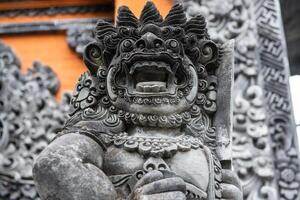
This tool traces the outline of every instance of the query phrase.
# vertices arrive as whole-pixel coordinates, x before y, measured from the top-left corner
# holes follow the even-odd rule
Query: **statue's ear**
[[[200,50],[199,59],[202,61],[200,62],[206,66],[207,66],[207,64],[216,62],[219,56],[219,50],[217,46],[213,41],[209,40],[204,40],[200,42],[200,46],[199,48]]]
[[[84,62],[87,67],[89,70],[92,76],[96,76],[97,75],[97,71],[99,67],[104,65],[104,62],[102,52],[101,44],[100,44],[96,42],[90,42],[85,48],[83,55]]]

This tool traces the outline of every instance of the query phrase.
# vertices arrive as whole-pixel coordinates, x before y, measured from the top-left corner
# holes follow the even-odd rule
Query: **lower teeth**
[[[162,92],[166,91],[166,83],[164,82],[156,81],[153,81],[149,82],[140,82],[136,84],[136,90],[139,92]]]

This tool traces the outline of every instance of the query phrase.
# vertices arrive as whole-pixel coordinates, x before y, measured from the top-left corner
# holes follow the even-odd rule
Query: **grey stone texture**
[[[233,165],[242,183],[244,198],[248,200],[267,199],[299,199],[300,189],[300,181],[298,149],[296,131],[289,88],[289,65],[287,61],[287,54],[279,4],[279,0],[230,0],[226,1],[218,0],[184,0],[184,7],[189,17],[201,14],[207,18],[208,31],[213,41],[223,41],[235,39],[235,54],[233,108],[233,126],[232,139]],[[283,1],[283,5],[291,5],[293,1]],[[290,27],[293,21],[289,21],[286,27]],[[297,10],[296,4],[293,10]],[[297,21],[295,15],[291,15]]]
[[[177,200],[216,199],[230,199],[239,200],[243,198],[241,185],[237,176],[232,169],[231,158],[231,95],[233,75],[233,42],[225,43],[213,42],[207,32],[205,18],[199,15],[187,20],[183,6],[179,4],[174,5],[164,20],[152,2],[147,2],[138,20],[126,6],[119,7],[116,28],[110,23],[102,20],[98,21],[95,31],[95,40],[87,45],[83,53],[84,62],[89,70],[81,76],[72,97],[70,117],[63,128],[49,145],[37,158],[33,170],[33,175],[37,189],[42,199],[52,200],[125,199],[131,200],[154,199]]]

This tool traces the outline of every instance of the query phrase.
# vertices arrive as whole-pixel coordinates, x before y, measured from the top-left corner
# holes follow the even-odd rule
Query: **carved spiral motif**
[[[88,108],[83,111],[83,118],[88,119],[94,119],[101,120],[105,118],[108,114],[108,111],[101,106],[98,106],[96,109]]]
[[[106,67],[102,65],[103,66],[99,66],[98,70],[97,75],[101,81],[105,81],[107,76],[107,68]]]
[[[91,77],[87,71],[86,73],[82,74],[77,85],[72,98],[71,103],[73,107],[73,111],[71,115],[75,113],[76,111],[80,109],[84,109],[92,106],[96,104],[97,100],[101,93],[98,87],[97,88],[98,81],[97,83],[96,78]]]
[[[94,61],[99,61],[101,58],[101,51],[99,47],[95,46],[94,45],[91,49],[87,50],[89,53],[89,58],[90,58]]]
[[[109,107],[110,105],[111,104],[109,99],[108,96],[105,96],[101,98],[101,104],[105,107]]]
[[[200,79],[198,82],[198,90],[201,92],[203,92],[207,90],[208,86],[208,82],[206,80]]]

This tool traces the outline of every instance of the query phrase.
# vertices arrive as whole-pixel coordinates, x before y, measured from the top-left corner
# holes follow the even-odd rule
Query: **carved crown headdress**
[[[98,64],[104,64],[108,66],[116,52],[119,42],[126,38],[139,38],[146,25],[150,26],[165,27],[162,32],[162,37],[173,37],[179,40],[183,45],[186,53],[193,62],[200,60],[202,65],[206,66],[210,63],[214,63],[215,67],[220,55],[219,48],[211,41],[207,32],[205,18],[201,15],[194,17],[189,20],[187,20],[182,4],[177,4],[172,7],[167,16],[163,19],[158,10],[152,2],[148,1],[142,11],[139,19],[135,16],[127,6],[121,6],[118,11],[117,21],[115,26],[109,22],[100,19],[96,25],[95,34],[96,45],[89,45],[84,53],[84,60],[92,74],[96,74]],[[98,54],[102,51],[102,55]]]

